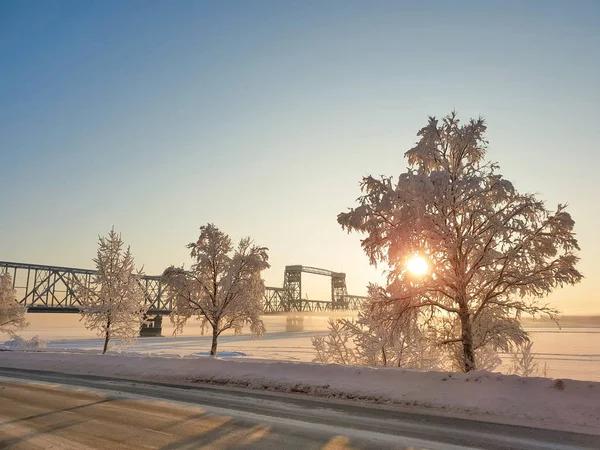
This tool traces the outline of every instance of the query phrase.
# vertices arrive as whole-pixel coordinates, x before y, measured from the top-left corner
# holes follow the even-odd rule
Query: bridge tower
[[[283,288],[287,290],[289,294],[290,300],[295,301],[302,299],[302,285],[301,280],[302,266],[286,266],[285,271],[284,280],[284,284]]]
[[[332,309],[342,309],[347,295],[346,278],[346,273],[334,272],[324,269],[299,265],[285,266],[284,284],[283,288],[289,293],[289,299],[292,304],[300,304],[302,301],[302,272],[307,273],[325,276],[331,277],[331,295]]]
[[[344,309],[347,295],[346,278],[345,273],[331,273],[331,294],[332,308],[333,310],[340,309]]]

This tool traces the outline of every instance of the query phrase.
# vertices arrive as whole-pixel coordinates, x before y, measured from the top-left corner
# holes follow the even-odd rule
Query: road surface
[[[600,436],[587,435],[400,412],[388,409],[315,399],[209,387],[178,387],[86,376],[78,376],[7,369],[0,368],[0,449],[194,449],[321,449],[326,450],[356,448],[360,449],[413,448],[442,449],[474,448],[493,449],[548,449],[567,450],[600,448]]]

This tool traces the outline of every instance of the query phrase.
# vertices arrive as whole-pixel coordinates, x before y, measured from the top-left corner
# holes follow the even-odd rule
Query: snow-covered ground
[[[561,330],[547,325],[527,327],[534,342],[534,350],[541,365],[547,364],[548,375],[553,378],[567,378],[600,382],[600,327],[595,327],[588,323],[583,326],[568,323]],[[313,335],[325,333],[327,317],[304,317],[304,332],[285,332],[285,317],[277,316],[266,316],[264,320],[267,327],[267,333],[264,338],[256,340],[249,335],[234,336],[230,334],[222,335],[219,340],[219,350],[222,356],[232,356],[259,359],[300,362],[311,362],[315,356],[311,341]],[[60,314],[29,314],[28,319],[32,324],[20,334],[25,338],[30,338],[36,335],[49,342],[48,349],[73,349],[98,350],[102,348],[102,341],[80,323],[78,315]],[[187,326],[183,335],[176,337],[172,336],[172,328],[167,318],[163,323],[163,338],[140,338],[137,344],[126,349],[127,352],[149,353],[164,355],[205,355],[210,349],[210,337],[200,335],[199,325]],[[7,341],[10,337],[0,335],[0,344]],[[239,353],[236,355],[227,355],[227,353]],[[507,371],[506,365],[500,370]]]
[[[311,342],[311,338],[316,332],[287,333],[283,332],[266,334],[262,339],[253,339],[250,335],[230,336],[222,336],[219,340],[219,356],[223,357],[224,353],[237,353],[239,357],[244,356],[256,359],[265,359],[285,361],[311,362],[314,357],[314,352]],[[211,337],[205,336],[182,336],[178,337],[139,338],[137,344],[126,348],[126,352],[180,356],[193,355],[203,355],[210,351],[211,343]],[[100,350],[102,346],[102,339],[85,339],[83,340],[76,340],[54,341],[48,344],[48,349],[73,349]]]
[[[129,353],[101,355],[96,351],[65,351],[44,349],[39,351],[0,351],[0,367],[43,370],[74,374],[84,374],[180,384],[210,383],[246,388],[312,395],[322,397],[382,403],[398,407],[420,409],[474,417],[480,420],[497,420],[523,424],[600,433],[600,383],[578,381],[529,378],[486,372],[457,373],[437,372],[422,372],[393,368],[376,368],[240,359],[218,359],[194,356],[155,356]]]
[[[333,366],[310,364],[314,356],[311,337],[326,330],[326,317],[304,317],[304,332],[285,332],[285,317],[266,316],[267,333],[263,339],[254,339],[249,335],[222,335],[219,340],[220,360],[206,358],[210,345],[210,337],[201,335],[199,327],[190,325],[183,336],[173,337],[171,325],[165,320],[163,331],[164,338],[139,338],[138,343],[121,354],[98,355],[103,343],[77,321],[77,316],[65,315],[52,318],[30,315],[31,325],[21,335],[27,339],[35,335],[50,342],[45,350],[38,352],[0,351],[0,367],[16,367],[122,377],[175,383],[212,382],[245,387],[304,393],[328,397],[357,398],[373,401],[430,408],[464,414],[530,419],[537,423],[552,426],[580,426],[600,428],[600,338],[600,327],[566,327],[562,330],[539,326],[531,329],[535,350],[542,363],[547,361],[551,378],[565,378],[563,390],[555,388],[553,380],[518,377],[481,372],[467,374],[425,373],[396,369]],[[597,381],[573,381],[568,378]]]

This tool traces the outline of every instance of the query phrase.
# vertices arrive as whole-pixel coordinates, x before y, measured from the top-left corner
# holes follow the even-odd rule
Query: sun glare
[[[423,257],[416,255],[409,259],[406,266],[409,272],[415,275],[419,276],[423,275],[427,273],[429,269],[427,261]]]

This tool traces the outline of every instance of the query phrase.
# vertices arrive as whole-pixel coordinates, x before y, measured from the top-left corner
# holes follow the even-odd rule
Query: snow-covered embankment
[[[0,367],[41,370],[75,374],[83,374],[179,384],[208,383],[282,392],[299,393],[323,397],[358,400],[428,409],[473,416],[479,420],[508,418],[510,422],[549,427],[586,429],[594,433],[600,433],[600,383],[570,380],[555,380],[539,378],[527,378],[480,371],[468,373],[424,372],[390,368],[377,368],[250,360],[225,360],[202,357],[170,357],[135,354],[113,354],[101,355],[94,352],[2,351],[0,355]]]

